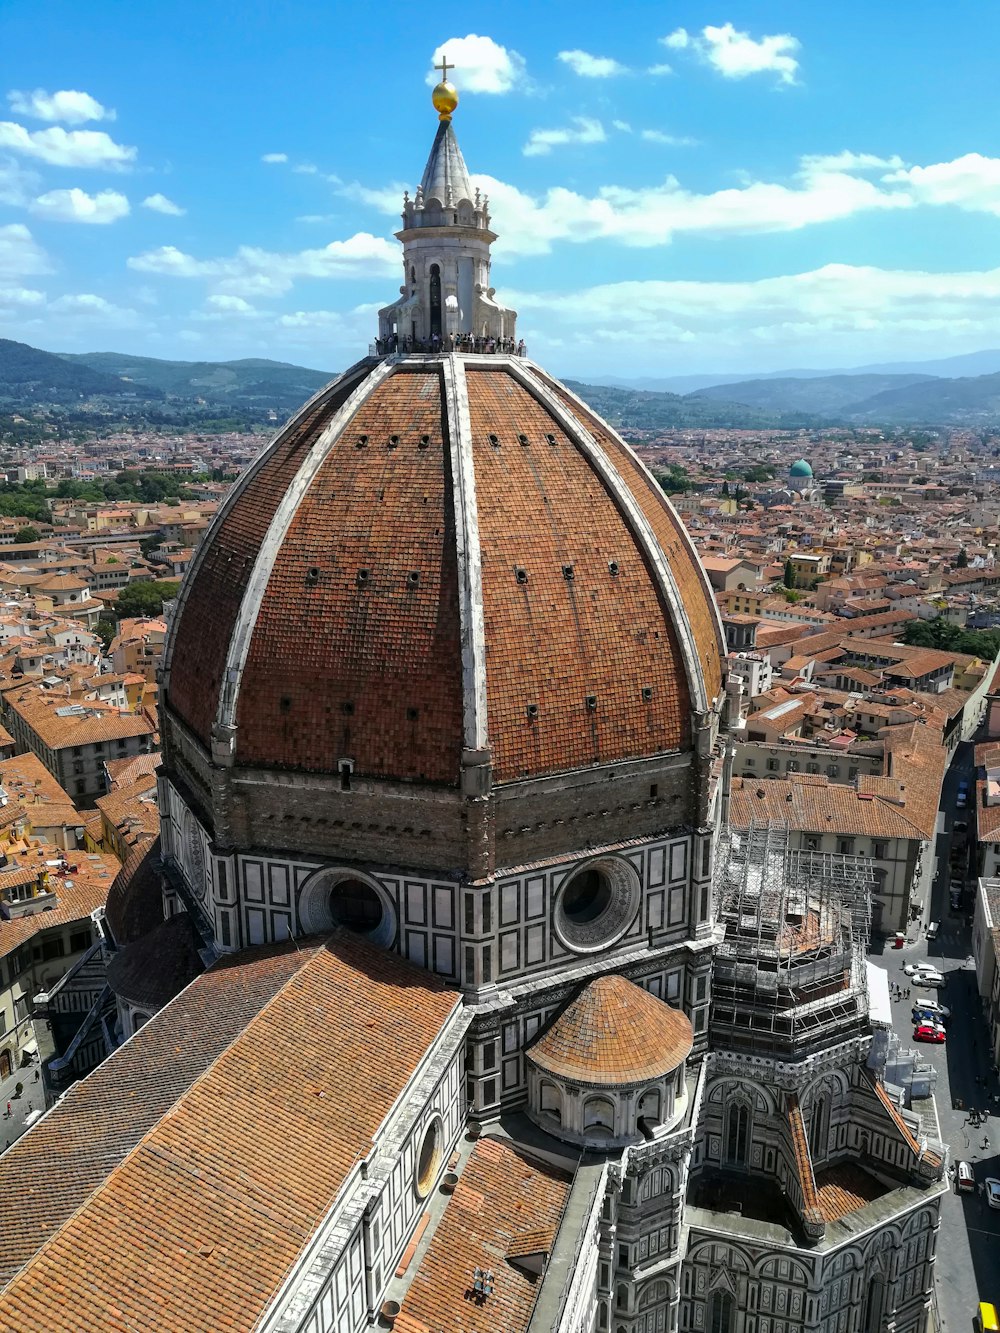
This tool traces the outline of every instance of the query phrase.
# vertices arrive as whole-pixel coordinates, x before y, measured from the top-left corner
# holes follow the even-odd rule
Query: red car
[[[939,1044],[944,1043],[946,1039],[946,1035],[943,1029],[925,1024],[922,1024],[915,1027],[913,1033],[914,1040],[930,1042]]]

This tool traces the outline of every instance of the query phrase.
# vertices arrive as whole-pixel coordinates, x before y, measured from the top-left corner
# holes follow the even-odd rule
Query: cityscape
[[[294,256],[244,244],[231,260],[206,259],[166,167],[137,167],[109,93],[10,91],[0,143],[0,367],[0,1333],[362,1333],[1000,1333],[1000,361],[990,315],[958,310],[958,285],[920,320],[888,311],[878,338],[858,296],[855,341],[800,323],[819,308],[813,287],[759,344],[685,323],[681,278],[648,264],[664,355],[628,351],[645,335],[632,232],[621,269],[555,229],[551,194],[526,229],[524,194],[498,176],[511,127],[481,109],[509,93],[534,121],[558,114],[560,87],[531,44],[423,31],[393,48],[391,72],[406,126],[378,127],[366,150],[382,175],[406,171],[391,197],[322,168],[334,205],[393,215],[390,238],[362,232]],[[698,142],[620,119],[611,83],[708,84],[790,102],[822,84],[808,19],[714,24],[691,9],[639,59],[644,6],[627,38],[582,13],[588,46],[556,53],[557,70],[606,100],[566,102],[569,129],[519,129],[526,174],[609,136],[691,154]],[[849,152],[814,158],[796,188],[831,227],[851,209],[972,208],[972,146],[947,199],[930,195],[943,165]],[[157,249],[42,252],[30,227],[90,219],[102,233],[130,216],[131,201],[178,231]],[[580,175],[561,186],[566,214],[596,242],[637,223],[633,187],[606,187],[596,210]],[[751,182],[696,195],[673,178],[650,213],[680,238],[697,199],[762,208]],[[613,285],[630,312],[572,332],[562,274]],[[343,280],[364,292],[332,320],[280,309],[295,282]],[[291,193],[314,188],[314,160],[261,146],[254,166]],[[213,285],[186,340],[170,305],[178,276]],[[112,172],[103,194],[54,187],[38,173],[74,167]],[[126,297],[98,279],[114,259],[149,321],[121,317]],[[53,294],[71,270],[119,314]],[[744,278],[703,271],[701,300]],[[544,15],[531,42],[569,42]],[[761,212],[745,235],[789,231]],[[261,37],[248,17],[243,59]]]

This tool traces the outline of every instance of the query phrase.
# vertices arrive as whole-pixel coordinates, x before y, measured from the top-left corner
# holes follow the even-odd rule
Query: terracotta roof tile
[[[691,1022],[682,1012],[667,1005],[620,975],[599,977],[584,988],[527,1053],[535,1066],[556,1076],[586,1084],[602,1086],[635,1084],[658,1078],[675,1069],[688,1054],[694,1041]]]
[[[0,1328],[26,1333],[52,1333],[55,1309],[61,1333],[155,1329],[160,1333],[190,1333],[194,1329],[251,1330],[324,1216],[355,1162],[367,1152],[377,1129],[460,999],[434,978],[352,936],[337,933],[325,944],[260,949],[224,961],[195,981],[0,1159],[0,1191],[22,1202],[0,1234],[0,1259],[10,1280],[0,1296]]]
[[[501,1333],[523,1333],[529,1324],[540,1281],[507,1259],[538,1252],[543,1239],[550,1243],[558,1228],[571,1186],[570,1176],[530,1156],[507,1143],[487,1136],[476,1144],[402,1304],[402,1310],[394,1325],[398,1333],[484,1333],[488,1329]],[[480,1303],[470,1294],[475,1267],[493,1270],[495,1290]]]

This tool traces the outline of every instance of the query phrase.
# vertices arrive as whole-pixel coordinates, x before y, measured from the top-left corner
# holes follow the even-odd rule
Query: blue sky
[[[335,371],[362,354],[399,282],[398,219],[402,188],[416,186],[437,124],[426,80],[435,52],[447,48],[462,101],[453,121],[471,173],[491,197],[497,295],[517,310],[530,353],[560,375],[633,376],[825,366],[935,357],[1000,345],[1000,143],[995,98],[1000,9],[994,3],[670,3],[510,2],[492,7],[205,0],[2,0],[0,36],[6,87],[0,87],[0,334],[56,350],[119,350],[192,360],[266,355]]]

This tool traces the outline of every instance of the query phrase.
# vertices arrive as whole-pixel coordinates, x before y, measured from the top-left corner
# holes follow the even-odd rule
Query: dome
[[[321,391],[275,438],[233,488],[199,548],[180,592],[165,661],[166,712],[176,740],[227,766],[458,786],[470,755],[490,764],[493,784],[687,750],[720,692],[722,650],[716,608],[700,562],[676,513],[644,466],[614,431],[562,385],[523,357],[450,353],[365,359]]]
[[[575,999],[528,1053],[529,1060],[539,1069],[555,1077],[592,1086],[607,1087],[645,1083],[662,1077],[677,1068],[693,1048],[692,1022],[680,1011],[668,1006],[621,975],[609,975],[591,982]]]
[[[804,459],[800,459],[791,465],[788,476],[802,478],[811,478],[813,475],[813,470],[809,462]]]

